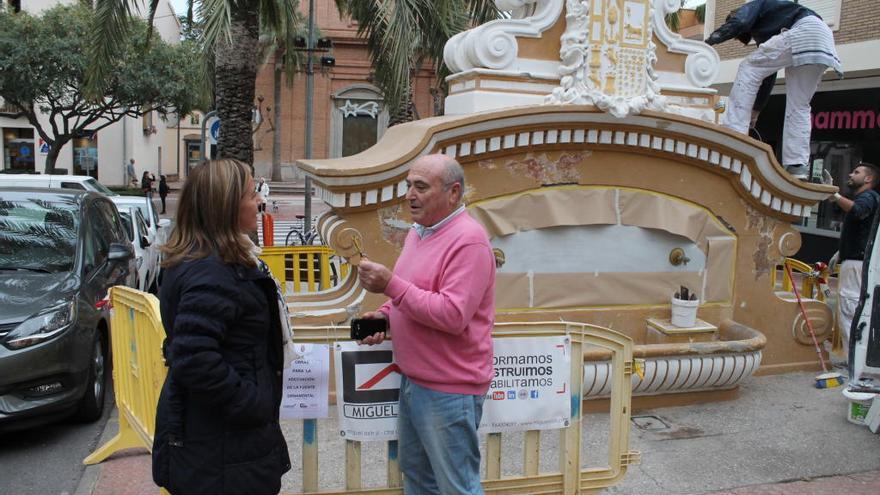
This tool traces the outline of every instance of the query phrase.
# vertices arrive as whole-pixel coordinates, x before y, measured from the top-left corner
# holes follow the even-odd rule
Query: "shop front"
[[[35,173],[35,155],[36,153],[33,128],[12,128],[8,127],[3,129],[3,160],[2,171],[5,173]]]
[[[849,173],[862,161],[880,165],[880,87],[848,90],[817,92],[812,101],[812,121],[810,177],[815,182],[821,181],[822,171],[827,169],[845,196],[850,193],[846,184]],[[831,202],[826,201],[819,204],[810,217],[797,226],[802,235],[802,248],[794,257],[807,262],[827,261],[837,249],[839,234],[844,213],[839,207]],[[785,108],[785,94],[772,95],[767,106],[761,114],[757,127],[757,137],[773,146],[778,158],[780,154]]]

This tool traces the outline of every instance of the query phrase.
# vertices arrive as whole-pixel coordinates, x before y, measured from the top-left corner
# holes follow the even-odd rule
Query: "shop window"
[[[98,136],[96,132],[89,132],[73,140],[73,175],[86,175],[97,178],[98,176]]]
[[[332,96],[333,105],[331,118],[332,128],[331,147],[330,151],[331,157],[349,156],[360,152],[374,145],[384,133],[388,125],[388,115],[379,92],[375,87],[367,85],[353,85]]]
[[[185,139],[186,157],[186,172],[188,176],[190,171],[202,161],[200,145],[200,141]]]
[[[153,116],[153,112],[151,111],[143,114],[142,119],[143,132],[145,136],[157,133],[157,129],[154,123]]]
[[[12,173],[35,173],[35,155],[34,130],[31,128],[5,128],[3,131],[3,169]]]

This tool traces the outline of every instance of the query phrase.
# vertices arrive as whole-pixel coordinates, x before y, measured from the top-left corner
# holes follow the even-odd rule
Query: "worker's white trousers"
[[[785,68],[786,98],[786,108],[783,133],[782,150],[782,165],[808,164],[810,153],[811,111],[810,102],[827,67],[823,65],[811,64],[792,67],[792,54],[787,31],[767,40],[741,62],[728,99],[727,107],[722,119],[722,125],[741,133],[748,133],[752,110],[759,87],[764,79],[781,69]]]
[[[849,344],[850,327],[858,304],[861,291],[863,260],[846,260],[840,263],[840,272],[838,278],[838,325],[843,338],[843,345],[845,352],[848,348]]]

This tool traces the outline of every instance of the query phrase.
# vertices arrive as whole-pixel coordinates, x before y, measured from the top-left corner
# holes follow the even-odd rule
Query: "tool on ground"
[[[828,367],[823,356],[810,320],[808,316],[792,273],[791,267],[786,263],[784,265],[787,275],[792,282],[792,288],[796,297],[800,310],[808,329],[823,371],[823,373],[815,377],[815,386],[818,388],[832,388],[843,384],[843,376],[839,373],[828,371]]]

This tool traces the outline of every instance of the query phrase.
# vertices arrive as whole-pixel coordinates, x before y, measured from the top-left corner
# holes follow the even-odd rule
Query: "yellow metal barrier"
[[[631,376],[635,368],[631,339],[619,333],[594,325],[560,322],[504,323],[496,325],[493,336],[507,338],[566,335],[570,337],[572,355],[570,380],[572,408],[570,426],[556,432],[526,431],[522,446],[523,470],[518,476],[502,477],[502,456],[511,452],[502,450],[502,433],[488,434],[485,456],[486,472],[482,485],[486,494],[579,494],[592,493],[613,485],[621,479],[630,465],[640,462],[640,453],[628,450],[631,402]],[[610,423],[607,466],[581,469],[581,443],[583,428],[581,407],[584,351],[587,346],[599,346],[612,352]],[[361,443],[346,439],[344,451],[345,490],[319,490],[318,420],[302,420],[302,492],[283,492],[287,495],[303,493],[319,493],[323,495],[361,494],[380,495],[402,495],[397,441],[387,442],[387,464],[385,488],[363,488],[361,473]],[[330,344],[337,340],[348,340],[347,332],[337,327],[299,327],[295,338],[297,342]],[[542,434],[560,434],[559,466],[556,472],[539,465]],[[325,454],[323,458],[333,460],[339,456]]]
[[[268,266],[273,275],[286,292],[291,285],[294,293],[315,292],[326,290],[334,286],[347,275],[350,267],[346,262],[339,263],[337,268],[332,259],[336,254],[329,246],[280,246],[278,247],[263,247],[260,257]]]
[[[784,292],[793,292],[793,287],[794,281],[789,277],[785,265],[790,266],[792,273],[796,273],[802,276],[801,286],[799,292],[802,297],[815,299],[824,302],[826,298],[824,293],[819,286],[818,279],[822,278],[827,282],[830,275],[830,271],[827,267],[820,272],[815,270],[813,267],[801,261],[791,258],[786,258],[783,265],[772,272],[771,277],[771,284],[775,288],[778,282],[777,277],[781,271],[782,277],[780,290]]]
[[[594,325],[561,322],[497,324],[492,336],[507,338],[546,336],[566,336],[570,338],[572,356],[570,378],[572,408],[570,426],[558,431],[560,448],[558,470],[552,471],[539,465],[542,433],[536,430],[525,432],[522,449],[523,467],[519,476],[502,477],[502,434],[489,434],[486,446],[486,471],[483,486],[487,494],[563,494],[591,493],[615,484],[625,473],[629,465],[639,462],[641,454],[629,450],[629,422],[631,407],[631,376],[635,369],[632,340],[622,334]],[[119,434],[84,460],[86,464],[97,464],[119,450],[136,447],[151,449],[154,432],[156,405],[166,372],[161,351],[164,332],[160,317],[158,300],[152,295],[124,287],[115,287],[110,291],[113,308],[111,335],[114,360],[114,388],[119,415]],[[582,393],[584,354],[587,346],[597,346],[612,352],[611,391],[607,465],[585,469],[581,467],[581,441],[583,436]],[[319,491],[318,420],[302,420],[302,493],[343,494],[402,494],[397,442],[387,442],[386,488],[363,488],[361,477],[361,443],[345,440],[345,490]],[[299,327],[296,334],[296,342],[328,343],[348,339],[347,330],[336,327]],[[323,458],[333,460],[339,457],[330,455]]]
[[[99,463],[119,450],[138,447],[143,447],[151,450],[154,435],[156,408],[159,396],[166,374],[161,348],[165,335],[160,315],[158,299],[153,295],[123,286],[117,286],[110,289],[112,309],[110,341],[112,345],[114,392],[119,415],[119,432],[116,436],[85,459],[83,463],[89,465]]]

